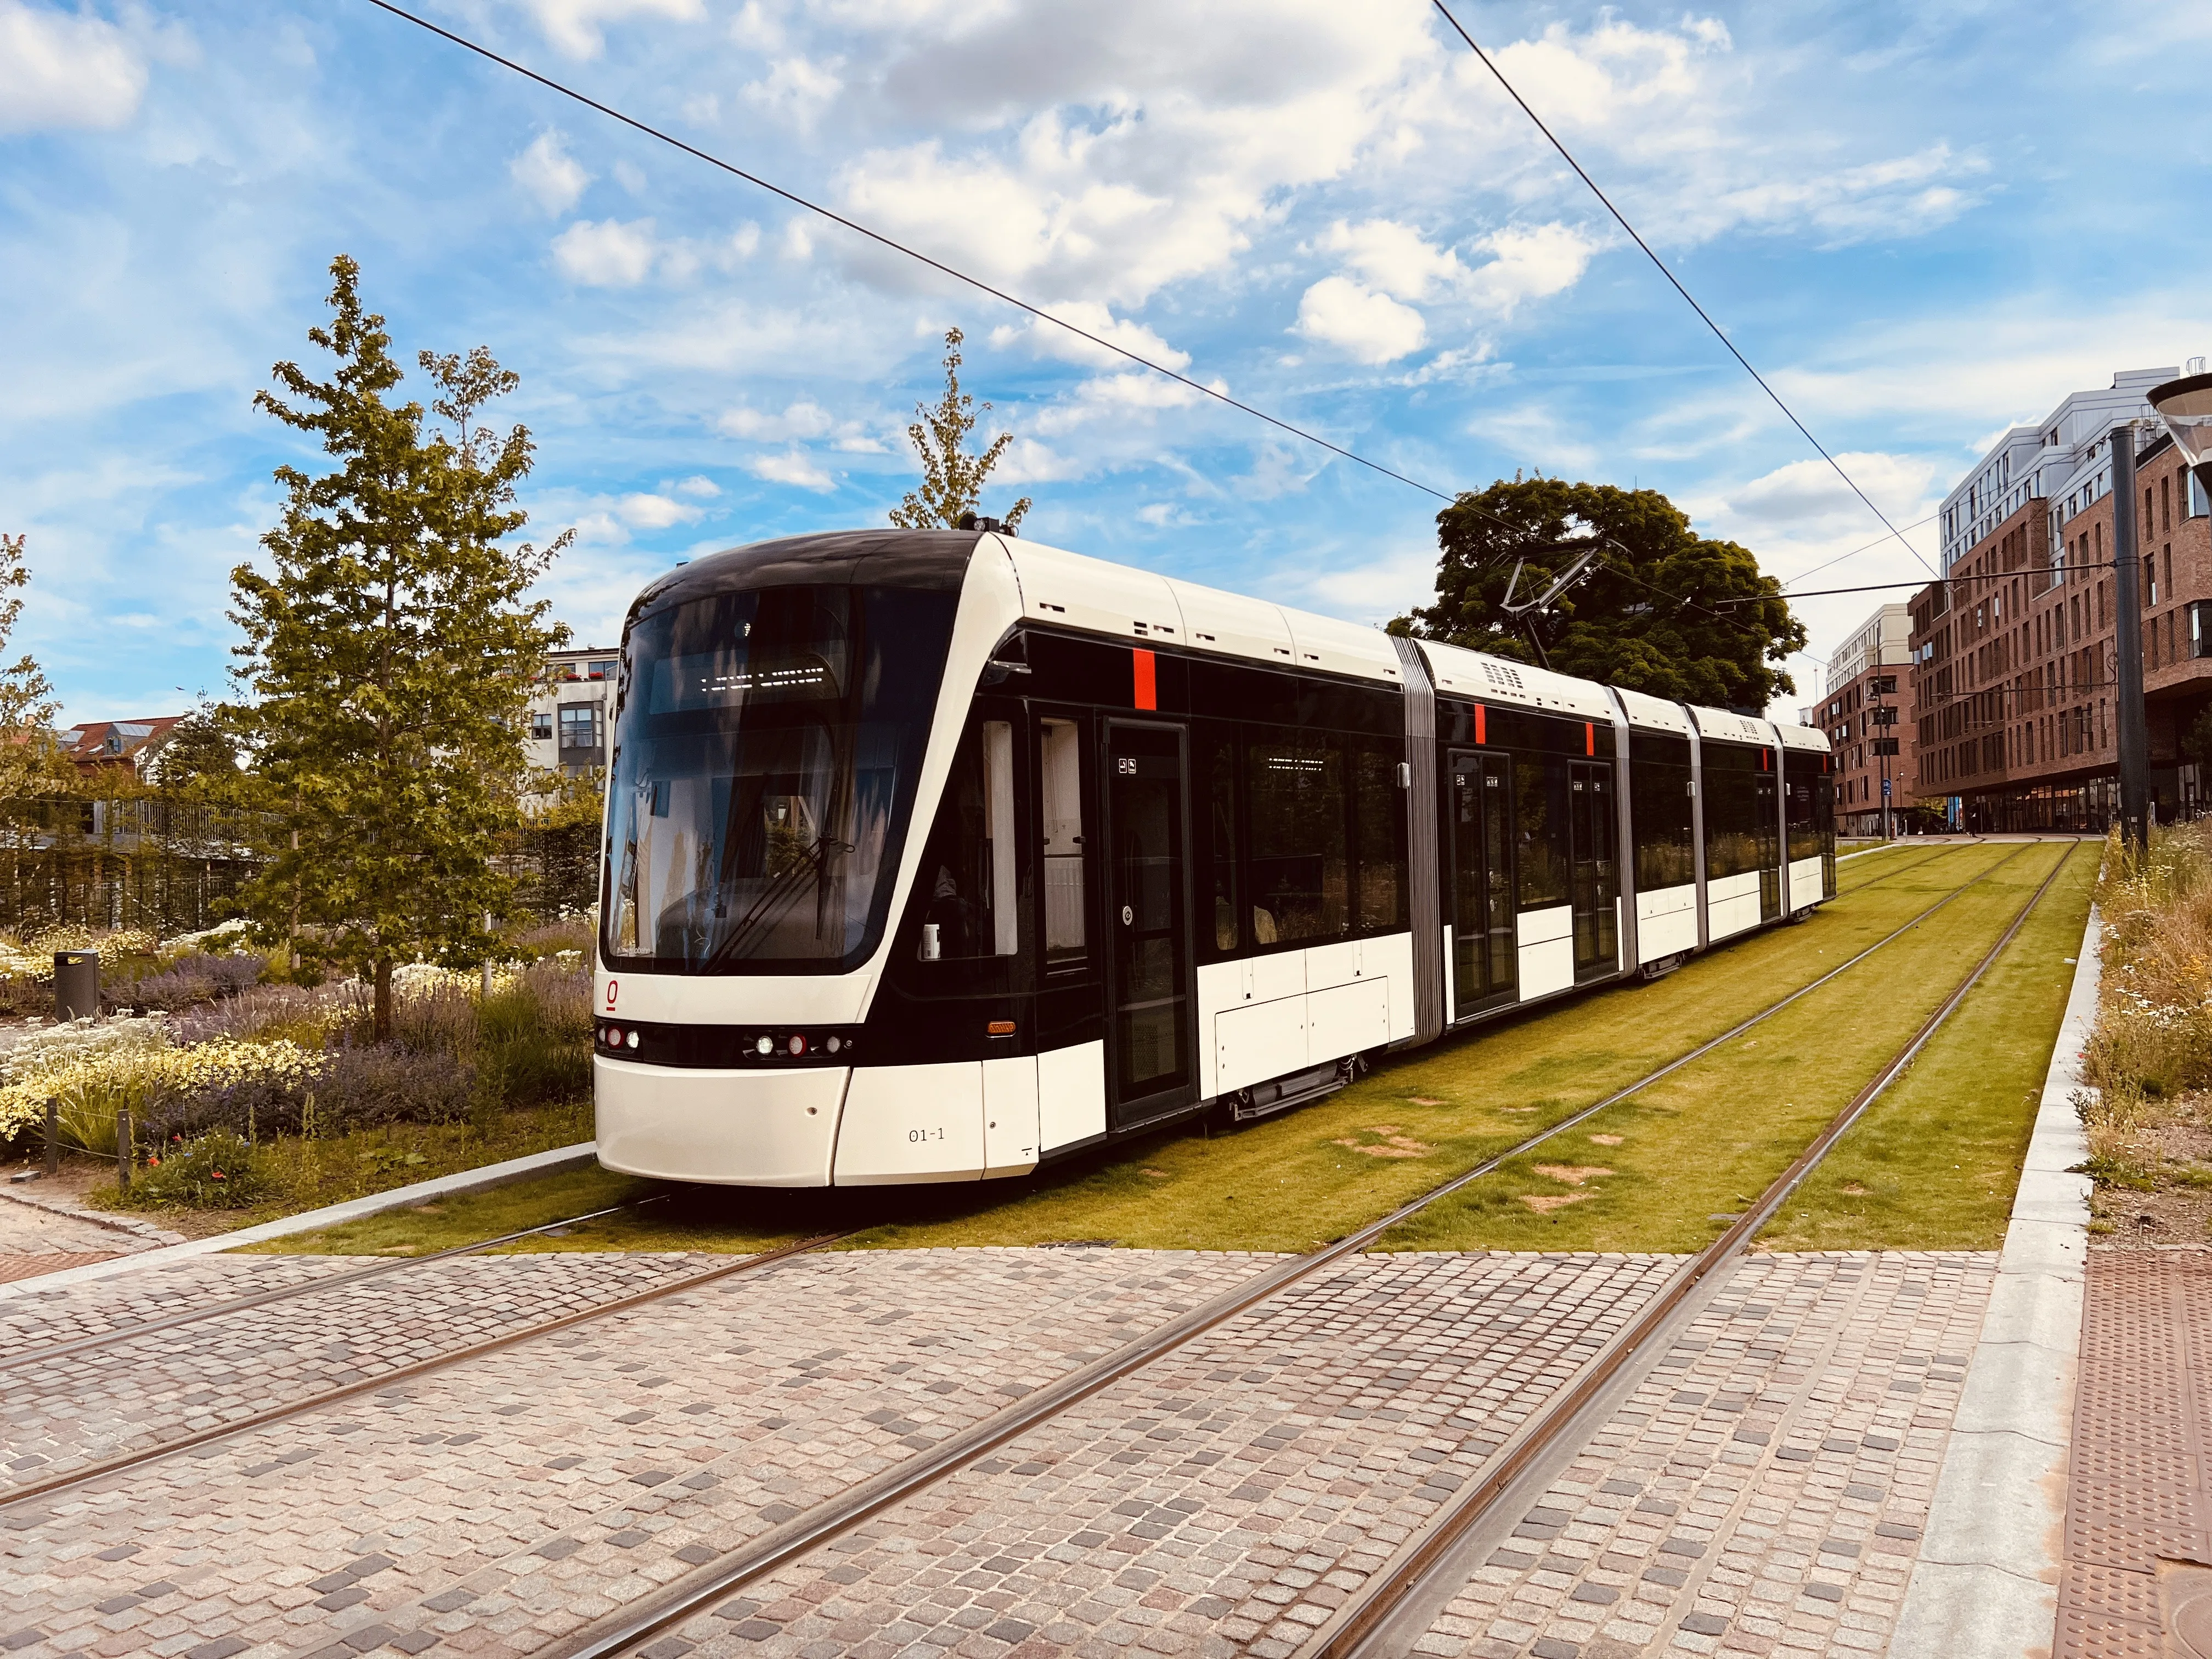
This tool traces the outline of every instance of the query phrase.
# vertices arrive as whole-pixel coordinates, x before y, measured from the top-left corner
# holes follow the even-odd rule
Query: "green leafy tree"
[[[1447,641],[1525,663],[1537,659],[1524,623],[1501,609],[1518,559],[1526,561],[1519,595],[1538,592],[1576,556],[1551,545],[1599,535],[1610,540],[1597,566],[1534,623],[1552,666],[1564,672],[1680,702],[1758,711],[1796,686],[1781,665],[1808,640],[1775,580],[1760,573],[1755,556],[1739,544],[1697,536],[1686,515],[1659,492],[1519,477],[1462,496],[1437,515],[1441,550],[1437,601],[1390,623],[1390,631]]]
[[[335,465],[318,476],[289,465],[276,470],[289,495],[281,522],[261,539],[270,569],[234,568],[233,617],[246,636],[233,675],[245,696],[224,713],[249,753],[266,863],[241,893],[242,905],[264,935],[289,937],[295,956],[346,969],[374,982],[375,1035],[390,1035],[394,965],[423,957],[465,964],[489,949],[485,915],[507,908],[510,884],[493,859],[516,822],[525,764],[521,739],[526,702],[545,653],[568,637],[527,592],[571,536],[541,549],[508,540],[526,524],[514,493],[532,466],[532,442],[520,424],[501,434],[477,423],[481,410],[519,383],[481,346],[466,356],[418,356],[448,431],[433,431],[421,404],[392,400],[404,377],[380,316],[363,312],[356,262],[342,254],[332,263],[331,320],[307,337],[337,361],[333,375],[319,381],[288,361],[272,369],[279,390],[258,392],[255,405],[319,441]]]
[[[73,771],[50,732],[56,715],[52,688],[35,659],[27,653],[12,664],[0,666],[0,800],[15,800],[33,793],[51,793],[73,781]],[[0,651],[4,651],[20,617],[31,573],[25,561],[27,536],[0,534]]]
[[[925,476],[920,489],[908,492],[890,515],[893,526],[913,529],[963,527],[963,520],[977,512],[983,486],[1013,438],[1011,433],[1000,433],[981,453],[969,453],[965,444],[980,416],[992,410],[988,401],[979,405],[960,389],[958,375],[963,331],[955,327],[945,334],[946,388],[936,407],[916,404],[917,421],[907,428]],[[1010,533],[1016,532],[1033,501],[1024,495],[1001,519]]]

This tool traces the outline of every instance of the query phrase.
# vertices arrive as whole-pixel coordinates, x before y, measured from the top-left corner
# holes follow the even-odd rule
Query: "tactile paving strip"
[[[2159,1583],[2160,1561],[2212,1563],[2212,1250],[2094,1253],[2089,1259],[2055,1659],[2169,1659]]]

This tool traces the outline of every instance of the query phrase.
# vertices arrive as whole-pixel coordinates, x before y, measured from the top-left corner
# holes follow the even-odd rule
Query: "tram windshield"
[[[880,939],[950,639],[956,593],[822,585],[718,594],[672,606],[632,625],[613,737],[601,949],[609,965],[690,975],[839,971],[858,964]]]

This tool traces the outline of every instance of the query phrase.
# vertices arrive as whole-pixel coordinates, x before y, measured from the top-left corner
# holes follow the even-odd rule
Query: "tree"
[[[74,772],[50,732],[56,713],[52,688],[33,657],[27,653],[0,670],[0,801],[13,801],[30,793],[69,787]],[[27,536],[0,534],[0,651],[3,651],[19,619],[30,574],[24,558]]]
[[[964,445],[980,415],[991,411],[991,403],[975,405],[972,398],[961,391],[958,377],[963,332],[956,326],[945,334],[946,388],[936,408],[916,404],[917,421],[908,427],[908,435],[923,467],[924,479],[919,491],[909,491],[889,516],[893,526],[913,529],[964,527],[962,520],[976,513],[984,483],[1013,438],[1011,433],[1000,433],[980,454],[969,454]],[[1025,496],[1018,500],[1001,520],[1009,532],[1016,532],[1033,501]]]
[[[404,377],[380,316],[363,312],[356,262],[343,254],[332,262],[331,321],[307,337],[337,361],[332,378],[317,381],[289,361],[273,367],[280,391],[258,392],[254,404],[291,428],[316,435],[337,465],[319,477],[288,465],[275,472],[289,493],[281,522],[261,539],[273,570],[235,568],[232,617],[246,635],[233,676],[246,696],[224,710],[250,756],[266,862],[240,896],[259,932],[291,938],[293,949],[374,981],[375,1036],[390,1035],[393,966],[425,957],[464,964],[489,949],[484,916],[507,908],[510,885],[492,859],[515,822],[525,764],[520,735],[528,695],[546,653],[568,637],[527,591],[571,538],[566,532],[543,550],[507,541],[526,524],[514,492],[531,468],[532,439],[520,424],[502,436],[475,423],[479,410],[520,383],[481,346],[465,358],[418,355],[450,433],[428,433],[422,405],[390,400]]]
[[[1737,544],[1698,537],[1686,516],[1660,492],[1517,477],[1462,497],[1437,514],[1441,548],[1437,601],[1390,623],[1390,631],[1454,643],[1522,662],[1537,660],[1522,623],[1501,610],[1517,560],[1526,560],[1520,594],[1537,592],[1576,556],[1553,544],[1601,536],[1610,540],[1595,568],[1534,624],[1552,665],[1561,672],[1679,702],[1758,712],[1796,685],[1779,665],[1808,641],[1775,580],[1760,574],[1755,556]]]

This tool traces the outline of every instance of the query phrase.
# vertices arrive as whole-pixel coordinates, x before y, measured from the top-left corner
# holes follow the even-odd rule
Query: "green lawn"
[[[2093,843],[2079,849],[2033,917],[1912,1066],[1838,1144],[1760,1237],[1759,1248],[1779,1250],[1858,1249],[1991,1249],[2001,1246],[2054,1042],[2061,1024],[2095,881],[2099,849]]]
[[[1401,1058],[1328,1101],[1231,1132],[1182,1129],[1016,1182],[788,1194],[705,1188],[571,1236],[518,1248],[750,1249],[811,1231],[859,1229],[852,1247],[1011,1244],[1099,1239],[1143,1247],[1301,1250],[1340,1236],[1609,1092],[1815,977],[2015,849],[1963,846],[1849,866],[1843,897],[1807,922],[1722,947],[1657,982],[1598,991]],[[1400,1231],[1394,1248],[1683,1249],[1702,1243],[1770,1162],[1778,1169],[1820,1119],[1942,998],[2058,854],[2032,850],[1912,935],[1735,1045]],[[631,1190],[612,1176],[573,1175],[364,1223],[284,1249],[428,1249],[572,1213]],[[1612,1170],[1573,1184],[1533,1173],[1536,1164]],[[1523,1196],[1575,1200],[1539,1212]],[[1618,1133],[1618,1147],[1587,1139]]]

